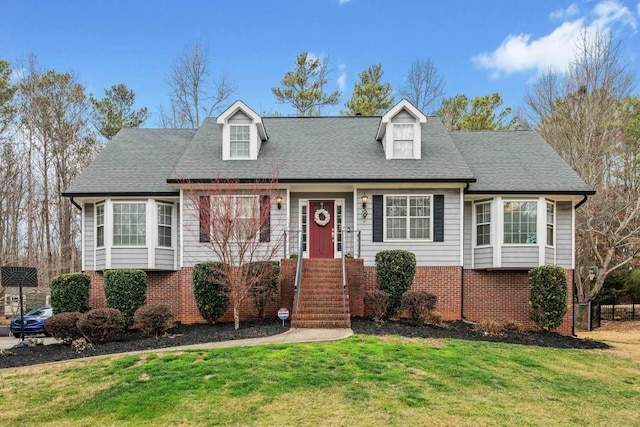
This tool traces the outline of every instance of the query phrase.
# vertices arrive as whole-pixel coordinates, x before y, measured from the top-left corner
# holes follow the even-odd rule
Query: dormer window
[[[422,154],[421,144],[422,126],[427,120],[425,115],[408,101],[403,99],[384,115],[382,116],[376,136],[377,140],[382,142],[386,159],[421,159]]]
[[[230,158],[235,159],[247,159],[250,155],[250,125],[230,125]]]
[[[414,124],[393,124],[393,158],[414,158]]]
[[[233,105],[226,110],[217,118],[217,123],[222,127],[222,160],[257,160],[262,143],[268,139],[264,125],[260,116],[241,101],[236,101]]]

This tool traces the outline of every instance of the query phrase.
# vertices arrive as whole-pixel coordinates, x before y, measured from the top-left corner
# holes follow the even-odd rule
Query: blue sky
[[[146,127],[159,126],[159,105],[168,105],[169,90],[166,81],[176,56],[195,42],[208,47],[213,75],[226,72],[238,89],[232,100],[241,99],[259,113],[275,111],[291,115],[291,107],[276,103],[270,88],[278,85],[285,72],[292,69],[297,54],[306,50],[316,56],[328,55],[330,68],[328,90],[342,89],[344,103],[349,99],[358,74],[370,65],[382,63],[386,81],[396,88],[400,86],[412,61],[418,58],[430,58],[446,81],[445,96],[464,94],[471,97],[499,91],[508,106],[521,106],[525,92],[539,73],[550,68],[563,71],[571,58],[581,29],[611,31],[623,44],[623,60],[640,77],[640,1],[604,0],[581,1],[539,0],[534,1],[496,0],[481,2],[473,0],[424,1],[412,0],[321,0],[167,1],[163,0],[145,1],[35,1],[1,0],[0,57],[10,62],[18,75],[29,54],[35,53],[42,68],[75,73],[90,92],[101,98],[105,88],[122,81],[137,93],[137,106],[147,106],[152,113]],[[324,114],[339,114],[342,105],[325,109]]]

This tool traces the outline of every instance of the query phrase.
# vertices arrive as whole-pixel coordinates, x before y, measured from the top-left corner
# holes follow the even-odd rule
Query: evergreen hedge
[[[388,314],[392,316],[396,315],[399,310],[402,295],[411,287],[416,269],[416,259],[414,254],[405,250],[385,250],[377,253],[375,258],[376,266],[377,285],[379,289],[385,291],[389,296]]]
[[[209,323],[214,323],[226,312],[230,305],[229,288],[226,284],[227,280],[222,271],[222,263],[218,262],[207,262],[195,264],[192,274],[192,278],[196,303],[200,313]]]
[[[69,312],[85,312],[89,310],[89,295],[91,280],[89,275],[82,273],[69,273],[57,276],[52,279],[50,287],[50,298],[51,304],[54,314]]]
[[[120,311],[124,317],[125,327],[131,326],[134,321],[134,312],[146,303],[147,274],[141,270],[107,270],[104,274],[104,288],[107,307],[116,309]]]
[[[566,272],[562,267],[551,265],[545,265],[533,269],[529,271],[530,292],[531,318],[540,328],[546,331],[552,331],[560,326],[567,311],[567,285]]]

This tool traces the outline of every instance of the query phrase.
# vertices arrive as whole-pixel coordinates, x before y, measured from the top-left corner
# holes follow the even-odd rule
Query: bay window
[[[505,201],[503,204],[504,235],[503,244],[537,244],[537,201]]]
[[[157,204],[157,215],[158,237],[158,246],[163,247],[172,247],[172,230],[172,206],[165,204]]]
[[[491,201],[476,203],[475,206],[476,232],[476,246],[491,245]]]
[[[546,226],[547,238],[546,245],[550,246],[554,246],[554,239],[555,231],[554,233],[555,225],[555,203],[547,201],[546,206]]]
[[[146,203],[113,203],[113,246],[144,246],[146,243]]]

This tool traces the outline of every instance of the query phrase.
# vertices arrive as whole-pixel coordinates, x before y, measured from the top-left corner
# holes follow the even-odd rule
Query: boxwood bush
[[[226,312],[230,305],[229,288],[226,284],[227,280],[222,271],[222,263],[218,262],[206,262],[195,265],[192,273],[192,277],[194,289],[194,294],[197,306],[200,313],[208,322],[214,323]]]
[[[117,309],[123,314],[126,328],[130,326],[134,323],[134,314],[136,310],[146,303],[147,274],[141,270],[107,270],[104,274],[104,288],[107,307]]]
[[[123,314],[119,310],[112,308],[101,308],[88,311],[81,315],[76,324],[81,332],[87,340],[93,344],[102,344],[114,341],[119,334],[125,330],[125,322]]]
[[[80,312],[64,312],[62,313],[56,314],[48,318],[44,321],[44,325],[47,332],[55,338],[62,341],[65,344],[70,345],[72,341],[82,337],[82,334],[77,326],[77,322],[82,315]]]
[[[376,253],[376,265],[377,285],[379,289],[385,291],[389,296],[389,304],[388,309],[389,315],[393,316],[397,314],[399,309],[402,295],[411,287],[416,269],[416,261],[415,254],[404,250],[387,250]]]
[[[540,328],[546,331],[551,331],[557,328],[562,324],[563,318],[567,311],[567,285],[566,272],[562,267],[550,265],[545,265],[533,269],[529,271],[530,294],[530,304],[532,309],[531,318]]]
[[[264,319],[266,307],[275,300],[280,283],[280,266],[279,262],[271,261],[256,261],[258,262],[248,263],[244,266],[247,271],[247,276],[253,278],[249,291],[253,305],[259,318]]]
[[[52,279],[50,287],[50,298],[51,304],[54,314],[69,312],[85,312],[89,310],[89,295],[91,280],[89,275],[82,273],[69,273],[57,276]]]

